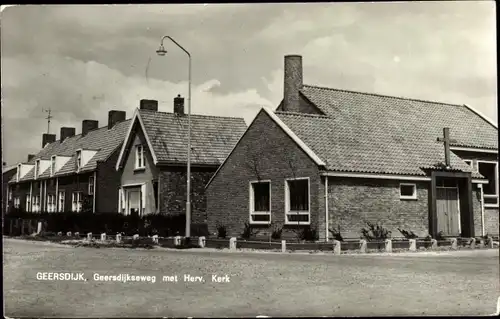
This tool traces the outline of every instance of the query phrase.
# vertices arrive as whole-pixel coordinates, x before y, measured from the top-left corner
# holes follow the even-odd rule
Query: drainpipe
[[[55,205],[55,212],[58,212],[60,210],[59,205],[59,200],[58,183],[58,178],[56,178],[56,182],[55,195],[55,199],[54,197],[55,203],[54,203]]]
[[[481,218],[482,232],[482,236],[486,235],[485,234],[484,217],[484,193],[483,186],[482,184],[478,184],[478,186],[480,189],[480,193],[481,211]]]
[[[32,212],[32,206],[33,208],[32,201],[32,187],[33,185],[31,181],[30,183],[30,194],[29,192],[30,196],[29,195],[30,199],[30,207],[28,208],[29,207],[25,208],[28,210],[29,209],[29,212]]]
[[[92,194],[93,198],[93,213],[97,212],[96,211],[95,209],[96,201],[96,171],[94,171],[93,176],[93,196]]]
[[[325,230],[326,238],[325,236],[326,242],[328,242],[329,238],[329,219],[328,200],[328,176],[325,176],[325,218]]]

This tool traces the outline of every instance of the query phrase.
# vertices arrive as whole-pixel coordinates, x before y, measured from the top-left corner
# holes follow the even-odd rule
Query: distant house
[[[140,108],[136,110],[128,126],[128,130],[116,164],[116,170],[121,173],[120,184],[116,191],[119,211],[126,215],[135,213],[142,215],[156,213],[176,215],[185,213],[186,203],[186,188],[188,119],[184,111],[184,98],[179,96],[174,99],[174,113],[158,112],[158,102],[153,100],[142,100]],[[242,118],[238,118],[198,115],[191,114],[191,121],[191,175],[191,207],[193,223],[204,223],[206,219],[206,200],[204,187],[210,178],[224,160],[246,129],[246,124]]]
[[[207,185],[208,230],[215,232],[217,224],[224,224],[231,235],[240,235],[245,221],[260,229],[262,234],[268,234],[277,224],[284,227],[284,236],[291,236],[294,228],[308,226],[315,228],[322,240],[331,238],[330,229],[340,230],[344,238],[358,238],[367,221],[380,224],[391,231],[393,236],[402,236],[397,228],[415,232],[417,235],[474,236],[499,233],[498,128],[467,105],[456,105],[306,85],[302,83],[302,56],[285,56],[284,99],[275,111],[265,108],[260,111],[224,162]],[[447,149],[443,144],[443,139],[448,140]],[[443,136],[445,129],[449,136]]]
[[[60,139],[56,140],[56,134],[42,134],[42,150],[37,154],[28,156],[27,162],[17,164],[14,176],[10,178],[8,185],[9,197],[9,207],[30,212],[80,212],[84,211],[93,212],[117,212],[117,191],[120,181],[120,176],[114,169],[118,156],[119,150],[125,136],[128,125],[125,112],[113,110],[108,113],[108,124],[103,127],[98,127],[98,121],[90,120],[83,120],[81,134],[75,135],[75,128],[65,127],[60,128]]]
[[[8,167],[4,167],[2,171],[2,217],[7,211],[9,207],[9,203],[12,199],[12,194],[13,193],[9,192],[8,185],[9,180],[15,175],[17,170],[17,166],[12,166]]]

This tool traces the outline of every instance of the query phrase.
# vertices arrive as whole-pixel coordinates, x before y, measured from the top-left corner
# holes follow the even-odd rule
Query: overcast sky
[[[1,14],[1,67],[3,134],[3,157],[9,166],[26,159],[28,153],[36,153],[41,146],[41,136],[48,129],[43,108],[50,108],[54,117],[51,124],[51,133],[59,133],[60,126],[74,126],[79,134],[83,119],[97,119],[101,126],[106,125],[108,111],[112,109],[126,110],[129,118],[142,98],[159,100],[159,110],[171,112],[173,107],[172,99],[178,94],[187,96],[187,57],[171,43],[166,42],[167,56],[159,58],[155,52],[163,35],[170,35],[191,52],[193,59],[193,113],[235,116],[243,116],[248,125],[261,106],[276,107],[283,96],[283,55],[300,53],[303,57],[305,83],[345,89],[463,104],[469,104],[497,123],[496,76],[496,27],[494,2],[424,2],[420,3],[370,3],[187,5],[39,6],[20,6],[7,8]]]

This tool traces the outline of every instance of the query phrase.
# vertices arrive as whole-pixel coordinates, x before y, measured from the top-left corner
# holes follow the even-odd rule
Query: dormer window
[[[34,178],[37,179],[40,174],[40,160],[36,160],[35,165],[35,171],[34,175],[35,174]]]
[[[56,168],[56,156],[52,156],[51,158],[50,175],[53,176],[55,172]]]
[[[136,148],[136,156],[135,165],[135,169],[143,169],[145,168],[144,151],[144,147],[141,145],[137,145]]]
[[[81,168],[82,160],[82,154],[81,150],[77,150],[76,153],[76,163],[77,169],[80,169]]]

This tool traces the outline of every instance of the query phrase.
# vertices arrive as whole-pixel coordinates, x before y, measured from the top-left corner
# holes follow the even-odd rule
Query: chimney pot
[[[174,114],[180,115],[184,115],[184,99],[179,93],[174,99]]]
[[[298,55],[286,55],[284,59],[284,90],[283,111],[294,112],[299,112],[299,92],[303,86],[303,75],[302,60],[302,56]]]
[[[141,99],[140,102],[140,108],[141,110],[145,110],[158,111],[158,101],[156,100]]]
[[[48,144],[52,143],[56,141],[56,135],[54,134],[46,134],[45,132],[42,136],[42,148],[43,148]]]
[[[61,127],[60,132],[60,141],[62,142],[66,139],[70,137],[71,137],[75,136],[76,130],[74,127]]]
[[[108,112],[108,129],[110,129],[115,125],[120,122],[124,121],[126,118],[126,111],[112,110]]]
[[[98,121],[94,120],[83,120],[82,123],[82,137],[88,134],[89,132],[98,128]]]

